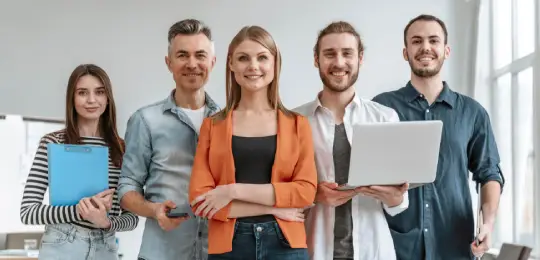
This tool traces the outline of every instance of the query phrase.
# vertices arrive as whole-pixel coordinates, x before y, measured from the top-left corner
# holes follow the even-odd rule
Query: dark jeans
[[[253,224],[249,223],[236,222],[234,235],[232,243],[232,251],[222,254],[209,254],[208,260],[227,260],[231,259],[238,260],[308,260],[308,253],[306,248],[291,248],[276,222],[270,222]]]

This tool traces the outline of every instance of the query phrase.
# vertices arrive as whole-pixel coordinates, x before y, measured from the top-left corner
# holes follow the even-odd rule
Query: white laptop
[[[338,189],[349,189],[361,186],[378,185],[398,185],[409,182],[409,189],[433,182],[436,176],[443,123],[439,121],[430,120],[428,121],[412,121],[390,122],[360,124],[353,126],[353,136],[351,148],[351,157],[348,183]]]

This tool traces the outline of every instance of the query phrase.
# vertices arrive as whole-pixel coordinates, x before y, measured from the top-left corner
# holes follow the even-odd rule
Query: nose
[[[257,69],[258,67],[258,61],[255,59],[251,59],[250,64],[249,62],[248,70],[252,71]]]
[[[342,56],[344,55],[336,55],[335,65],[339,67],[341,67],[345,65],[346,61],[344,57]]]
[[[96,102],[96,96],[93,92],[89,94],[88,97],[88,103],[92,103]]]
[[[190,57],[188,60],[187,64],[186,66],[190,69],[195,69],[197,65],[196,60],[194,57]]]
[[[431,46],[429,42],[428,41],[424,41],[421,47],[422,54],[423,53],[429,53],[430,49],[431,51]]]

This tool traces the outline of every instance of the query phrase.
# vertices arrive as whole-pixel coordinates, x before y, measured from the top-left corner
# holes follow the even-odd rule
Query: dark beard
[[[329,89],[334,92],[343,92],[347,90],[352,86],[354,85],[357,80],[359,72],[358,70],[353,74],[352,75],[349,82],[346,86],[342,88],[334,86],[329,79],[325,76],[321,70],[319,70],[319,74],[322,81],[324,85],[325,86]]]
[[[432,69],[422,68],[415,68],[413,64],[413,60],[409,57],[408,62],[413,73],[417,76],[423,78],[430,78],[439,74],[441,69],[444,62],[444,60],[440,60],[440,62],[436,67]]]

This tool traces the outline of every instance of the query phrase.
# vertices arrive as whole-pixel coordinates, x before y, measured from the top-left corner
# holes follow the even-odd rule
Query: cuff
[[[121,201],[123,197],[127,192],[134,191],[138,192],[139,194],[143,194],[143,190],[139,183],[129,178],[123,178],[121,177],[117,190],[118,196],[118,201]]]
[[[281,208],[291,208],[292,203],[291,199],[290,190],[289,183],[272,183],[273,187],[274,187],[275,199],[275,203],[274,207]]]
[[[408,192],[405,192],[403,195],[403,199],[401,203],[399,205],[392,207],[390,207],[383,203],[383,207],[387,213],[391,216],[394,216],[402,212],[407,209],[409,205]]]
[[[214,215],[212,219],[218,220],[224,222],[230,221],[229,220],[229,218],[228,218],[232,204],[232,202],[230,202],[223,208],[218,211]]]
[[[103,230],[105,231],[116,231],[117,229],[116,221],[113,221],[113,218],[110,216],[108,216],[109,221],[110,223],[110,227],[106,229]]]

